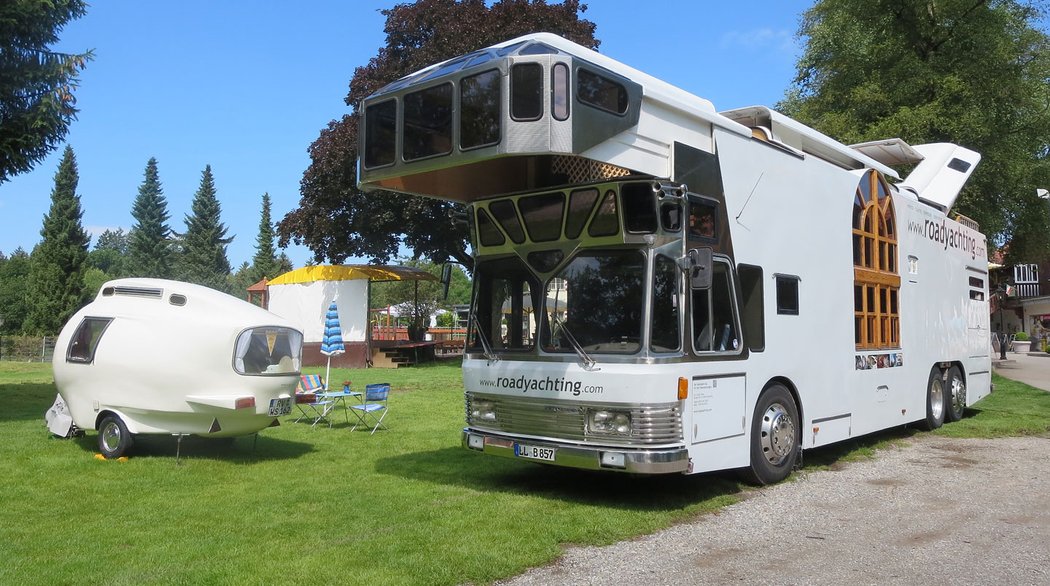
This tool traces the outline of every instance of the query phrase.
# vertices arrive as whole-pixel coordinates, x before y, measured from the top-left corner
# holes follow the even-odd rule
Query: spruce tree
[[[231,271],[231,266],[226,255],[226,247],[234,239],[225,237],[227,229],[220,220],[221,207],[217,198],[211,168],[208,164],[202,174],[202,180],[191,205],[192,214],[185,217],[187,229],[182,235],[179,268],[179,275],[182,280],[210,287],[222,291],[228,291],[228,278]]]
[[[171,239],[172,230],[167,223],[170,217],[158,174],[156,158],[150,158],[145,169],[144,178],[132,207],[132,216],[136,220],[128,237],[128,256],[125,265],[125,273],[131,276],[161,278],[171,278],[173,274],[173,255]]]
[[[87,302],[89,293],[84,286],[84,274],[87,268],[89,237],[81,225],[82,210],[76,190],[79,179],[74,151],[67,145],[55,177],[55,185],[52,192],[50,210],[43,220],[42,240],[32,251],[28,284],[30,305],[24,328],[29,333],[55,335],[71,315]]]
[[[256,250],[249,274],[253,280],[252,285],[263,278],[272,279],[282,271],[276,256],[274,245],[275,232],[271,217],[271,199],[267,192],[262,195],[262,210],[257,239]]]

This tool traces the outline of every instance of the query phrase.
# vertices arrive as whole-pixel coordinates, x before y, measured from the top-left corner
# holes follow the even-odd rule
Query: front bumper
[[[516,456],[514,447],[516,440],[506,436],[465,428],[462,433],[462,446],[469,449],[491,455],[521,460],[589,470],[608,470],[642,474],[688,473],[689,469],[688,449],[680,446],[664,448],[591,447],[550,441],[528,439],[517,443],[554,449],[554,460],[542,461]]]

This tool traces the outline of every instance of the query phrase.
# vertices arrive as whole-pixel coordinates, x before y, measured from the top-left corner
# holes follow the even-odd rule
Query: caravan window
[[[88,364],[92,363],[101,337],[112,321],[112,318],[86,317],[81,323],[73,335],[68,346],[66,358],[67,362]]]
[[[298,331],[290,328],[274,327],[259,327],[243,331],[238,337],[235,349],[234,368],[238,374],[249,375],[262,375],[299,373],[301,364],[303,335]]]

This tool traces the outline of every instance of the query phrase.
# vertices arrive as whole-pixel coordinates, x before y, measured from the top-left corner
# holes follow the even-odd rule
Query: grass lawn
[[[0,394],[11,402],[0,416],[0,583],[38,584],[245,583],[453,584],[490,582],[554,560],[564,544],[605,544],[648,533],[736,501],[740,488],[731,475],[644,477],[575,471],[477,455],[459,447],[463,416],[461,377],[458,363],[393,370],[333,370],[332,381],[351,379],[357,389],[370,382],[391,382],[389,431],[352,432],[340,418],[332,428],[293,423],[294,416],[283,418],[283,425],[231,443],[190,438],[183,441],[181,462],[176,465],[174,440],[169,437],[142,437],[127,462],[97,460],[96,433],[70,440],[49,437],[42,416],[56,396],[49,365],[0,363]],[[996,390],[961,422],[945,426],[938,434],[978,437],[1050,431],[1050,394],[996,377]],[[862,455],[912,432],[896,430],[827,449],[806,452],[807,470]]]

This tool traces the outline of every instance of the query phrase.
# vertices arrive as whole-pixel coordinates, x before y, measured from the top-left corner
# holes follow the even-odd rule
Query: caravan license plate
[[[552,448],[542,447],[515,443],[514,447],[515,451],[515,456],[525,458],[546,461],[554,461],[556,449]]]
[[[268,412],[269,416],[283,416],[289,414],[291,411],[291,398],[278,398],[270,400]]]

